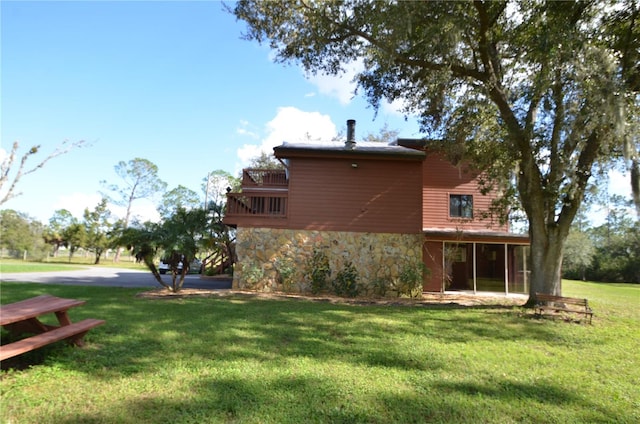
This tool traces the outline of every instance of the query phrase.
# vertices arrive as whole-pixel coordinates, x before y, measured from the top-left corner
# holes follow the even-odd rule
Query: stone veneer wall
[[[358,272],[361,295],[369,295],[373,293],[372,285],[375,279],[390,281],[397,278],[405,264],[422,263],[422,245],[424,240],[422,234],[365,233],[258,228],[238,228],[236,236],[236,250],[238,261],[234,269],[233,288],[266,292],[279,291],[299,293],[310,293],[310,284],[305,275],[306,261],[312,256],[314,249],[319,249],[328,256],[331,270],[330,282],[349,260],[353,263]],[[390,291],[387,296],[398,296]]]

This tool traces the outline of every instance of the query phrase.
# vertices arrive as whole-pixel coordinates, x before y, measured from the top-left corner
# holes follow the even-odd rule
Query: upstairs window
[[[450,194],[450,217],[461,218],[473,218],[473,195],[468,195]]]

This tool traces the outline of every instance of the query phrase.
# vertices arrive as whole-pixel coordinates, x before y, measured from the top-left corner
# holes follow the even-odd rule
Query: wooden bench
[[[589,323],[591,324],[593,313],[592,309],[589,307],[587,298],[575,298],[558,296],[541,293],[536,293],[535,296],[536,301],[535,310],[536,315],[543,315],[544,311],[549,311],[557,313],[562,312],[572,313],[584,315],[585,318],[589,317]]]
[[[73,324],[68,317],[67,310],[85,303],[86,301],[60,298],[48,295],[43,295],[10,304],[0,306],[0,324],[15,337],[19,337],[25,334],[36,334],[5,345],[0,346],[0,360],[4,360],[58,341],[65,340],[72,344],[79,346],[83,346],[83,337],[92,328],[104,324],[105,320],[93,319],[87,319]],[[41,322],[38,317],[52,312],[58,320],[59,325],[49,325]]]

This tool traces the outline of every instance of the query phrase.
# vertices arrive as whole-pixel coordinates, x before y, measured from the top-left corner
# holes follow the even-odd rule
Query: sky
[[[207,174],[220,169],[236,175],[255,157],[286,141],[330,140],[339,133],[346,133],[346,120],[356,119],[356,139],[379,133],[383,127],[398,131],[400,137],[422,137],[415,119],[401,115],[392,105],[383,105],[376,113],[361,95],[356,95],[352,68],[340,77],[308,76],[299,65],[275,63],[270,47],[241,39],[247,27],[217,1],[104,1],[34,2],[0,1],[0,99],[0,161],[16,140],[22,154],[36,144],[42,149],[28,161],[34,166],[63,142],[85,141],[85,146],[51,160],[42,168],[22,179],[15,190],[23,194],[1,205],[47,223],[57,209],[66,209],[80,219],[85,208],[94,209],[106,188],[100,181],[123,186],[125,182],[116,175],[114,167],[120,162],[143,157],[158,166],[158,175],[171,189],[181,185],[200,193]],[[134,201],[134,214],[141,220],[158,218],[152,201]],[[628,195],[628,181],[619,175],[612,176],[613,191]],[[124,210],[112,204],[112,211],[122,218]]]

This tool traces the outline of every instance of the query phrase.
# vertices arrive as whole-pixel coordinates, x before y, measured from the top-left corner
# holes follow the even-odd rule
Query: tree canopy
[[[241,0],[229,10],[248,24],[245,39],[269,43],[278,62],[297,62],[310,73],[340,74],[347,63],[362,62],[362,70],[356,77],[358,87],[376,109],[384,101],[402,101],[404,113],[418,117],[422,130],[455,153],[487,171],[499,188],[518,199],[528,218],[531,243],[531,292],[560,294],[563,245],[592,177],[625,155],[632,162],[638,158],[637,116],[640,108],[638,51],[640,44],[637,1],[511,2],[476,1],[444,2],[391,2],[359,0],[328,2],[289,0],[275,2]]]

